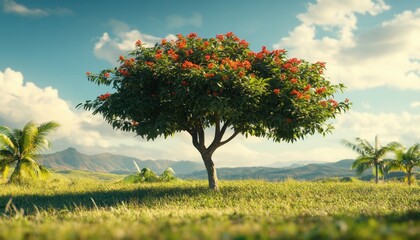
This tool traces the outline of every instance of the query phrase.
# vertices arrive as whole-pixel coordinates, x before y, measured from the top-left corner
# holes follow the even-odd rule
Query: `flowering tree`
[[[349,101],[338,102],[332,98],[334,93],[343,89],[343,85],[333,85],[322,75],[326,65],[322,62],[312,63],[296,58],[287,59],[285,50],[268,51],[264,46],[260,52],[251,51],[248,43],[230,32],[224,35],[218,35],[214,38],[199,38],[194,32],[186,36],[178,35],[177,41],[168,41],[164,39],[153,47],[144,47],[141,41],[137,41],[135,50],[130,53],[128,57],[120,56],[119,60],[120,66],[113,69],[104,70],[97,74],[87,73],[89,80],[100,85],[111,85],[114,89],[113,93],[107,93],[79,105],[88,110],[93,110],[93,114],[100,114],[116,129],[132,131],[149,140],[153,140],[160,136],[168,137],[177,132],[186,131],[191,135],[193,145],[200,153],[208,173],[209,187],[218,190],[216,170],[212,158],[214,151],[239,135],[265,137],[277,141],[293,142],[315,132],[325,134],[333,128],[326,121],[349,109]],[[214,127],[213,140],[208,145],[205,141],[205,129]]]

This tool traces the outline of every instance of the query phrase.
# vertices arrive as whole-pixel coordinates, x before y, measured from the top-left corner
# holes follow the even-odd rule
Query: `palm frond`
[[[6,126],[0,126],[0,134],[5,134],[6,136],[10,136],[11,134],[11,129]]]
[[[44,179],[54,174],[53,173],[50,169],[49,169],[41,165],[39,165],[40,172],[39,173],[39,177],[42,179]]]
[[[38,134],[38,130],[37,126],[34,122],[30,121],[24,127],[22,131],[22,137],[20,141],[20,145],[22,150],[21,153],[24,154],[30,153],[32,150],[33,152],[35,140]]]
[[[0,146],[3,146],[3,148],[11,149],[15,149],[16,148],[15,145],[11,139],[5,134],[0,134]]]
[[[0,163],[0,173],[3,180],[4,181],[6,180],[9,174],[9,170],[10,170],[9,164]]]
[[[365,170],[373,166],[374,161],[370,158],[365,156],[360,156],[362,157],[358,157],[352,164],[352,169],[355,169],[357,174],[359,175],[363,173]]]
[[[344,145],[345,146],[353,150],[354,151],[355,151],[359,154],[365,154],[365,152],[364,148],[363,148],[358,144],[353,143],[347,140],[343,139],[342,142]]]
[[[34,144],[34,150],[36,153],[40,153],[50,147],[50,141],[46,138],[48,134],[56,130],[60,125],[54,121],[50,121],[50,122],[43,123],[39,125],[38,129],[38,133],[35,139]]]

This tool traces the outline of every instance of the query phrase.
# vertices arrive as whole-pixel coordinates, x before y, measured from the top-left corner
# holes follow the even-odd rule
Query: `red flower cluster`
[[[139,123],[138,122],[133,120],[132,122],[131,120],[131,125],[134,127],[138,125]]]
[[[247,41],[243,40],[242,39],[239,43],[240,45],[244,47],[248,47],[249,45],[249,43]]]
[[[145,63],[149,68],[153,68],[155,64],[154,62],[145,62]]]
[[[197,33],[190,33],[190,35],[189,33],[187,37],[191,39],[193,39],[197,37]]]
[[[193,54],[195,52],[191,49],[187,49],[189,50],[186,50],[186,55],[189,56]]]
[[[289,58],[283,66],[283,69],[288,70],[293,73],[297,73],[299,70],[298,66],[301,62],[301,60],[296,58],[291,58],[290,60]]]
[[[125,76],[129,76],[130,74],[128,70],[126,69],[119,69],[118,71],[121,75]]]
[[[272,54],[276,57],[280,57],[279,56],[286,53],[286,50],[284,49],[278,49],[274,50],[270,53]]]
[[[202,68],[198,65],[186,60],[182,65],[182,68],[185,69],[190,69],[193,68],[198,69]]]
[[[309,91],[311,89],[311,85],[309,83],[304,89],[305,92]]]
[[[215,76],[215,74],[213,73],[206,73],[205,76],[207,78],[211,78]]]
[[[327,63],[318,61],[316,64],[320,67],[323,68],[325,68],[325,64]]]
[[[229,58],[226,58],[221,61],[222,64],[226,64],[231,68],[235,70],[236,70],[241,67],[242,67],[248,70],[251,68],[251,63],[247,60],[246,60],[242,62],[238,60],[236,61],[234,61]]]
[[[273,90],[274,94],[278,95],[280,93],[280,89],[277,88]]]
[[[141,40],[137,40],[135,44],[137,47],[141,47],[142,43],[142,41]]]
[[[124,62],[124,64],[126,67],[130,67],[134,64],[135,60],[134,58],[129,58],[131,59],[126,59]]]
[[[266,46],[262,46],[262,50],[260,52],[252,54],[258,59],[263,59],[264,57],[265,56],[271,53],[266,49]]]
[[[179,40],[177,43],[177,45],[179,49],[183,49],[186,48],[187,42],[184,40]]]
[[[175,61],[177,61],[179,56],[178,57],[178,53],[177,55],[173,49],[169,49],[168,52],[167,52],[170,57]]]
[[[332,106],[334,108],[338,106],[338,102],[336,100],[332,99],[328,99],[328,100],[329,101],[323,100],[319,102],[321,106],[322,105],[323,107]]]
[[[319,88],[318,88],[314,91],[318,94],[321,94],[325,92],[326,90],[326,88],[325,87],[321,87]]]
[[[292,90],[291,94],[296,96],[297,99],[301,99],[304,98],[308,100],[310,99],[310,95],[308,94],[304,94],[294,89],[295,90]]]
[[[104,77],[106,78],[110,77],[110,73],[106,72],[105,74],[104,72]]]
[[[111,94],[107,92],[107,93],[101,95],[97,98],[101,101],[104,101],[109,98]]]
[[[86,72],[86,75],[89,76],[91,75],[91,72]]]
[[[337,101],[333,99],[329,99],[328,102],[334,107],[335,107],[339,104],[338,103]]]
[[[295,84],[299,81],[295,78],[292,78],[291,81],[291,83]]]

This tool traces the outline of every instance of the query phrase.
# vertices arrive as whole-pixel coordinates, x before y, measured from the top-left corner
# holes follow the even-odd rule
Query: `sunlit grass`
[[[166,238],[177,239],[249,239],[306,238],[371,238],[375,239],[388,238],[415,238],[420,236],[420,188],[407,186],[399,183],[383,183],[378,185],[364,182],[302,182],[290,180],[283,182],[270,182],[250,180],[244,181],[224,181],[220,182],[221,192],[214,192],[208,189],[206,181],[181,181],[169,183],[126,184],[120,183],[107,183],[86,179],[68,181],[56,180],[47,184],[33,184],[29,186],[0,185],[0,210],[2,214],[0,228],[0,239],[162,239]]]

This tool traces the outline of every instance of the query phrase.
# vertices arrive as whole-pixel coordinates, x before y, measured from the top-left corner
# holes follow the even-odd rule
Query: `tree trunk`
[[[379,178],[378,164],[375,164],[375,183],[378,184]]]
[[[208,153],[203,153],[201,154],[207,171],[208,177],[209,188],[213,190],[217,191],[219,190],[217,174],[216,169],[213,162],[212,158],[212,154]]]
[[[408,181],[408,185],[411,186],[411,171],[408,171],[407,173]]]
[[[8,183],[10,183],[18,181],[20,177],[21,171],[22,160],[20,159],[18,159],[14,170],[11,175],[8,181]]]

